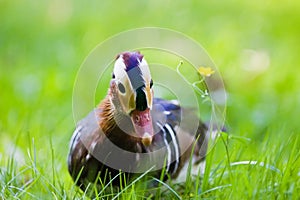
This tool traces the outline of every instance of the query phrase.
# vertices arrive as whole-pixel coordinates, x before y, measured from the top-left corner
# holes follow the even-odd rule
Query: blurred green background
[[[182,32],[191,37],[204,47],[217,65],[223,77],[228,95],[227,115],[226,122],[231,134],[248,137],[254,142],[250,149],[255,153],[245,156],[251,159],[259,154],[260,143],[267,133],[271,140],[287,140],[291,135],[299,133],[300,93],[299,63],[300,43],[300,1],[216,1],[143,1],[67,1],[8,1],[0,0],[0,145],[0,165],[5,166],[13,152],[16,160],[16,166],[22,168],[28,161],[28,157],[32,156],[33,146],[36,150],[36,160],[41,170],[49,171],[49,166],[54,163],[56,169],[67,186],[72,184],[67,172],[66,163],[69,142],[74,126],[72,115],[72,90],[77,71],[87,55],[98,43],[119,32],[138,27],[154,26],[167,28]],[[50,162],[53,151],[56,158]]]

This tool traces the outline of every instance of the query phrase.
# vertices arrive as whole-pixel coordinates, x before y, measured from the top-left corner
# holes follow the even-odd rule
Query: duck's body
[[[156,170],[150,174],[160,179],[162,170],[172,178],[176,178],[184,166],[188,162],[192,155],[196,157],[195,164],[205,157],[207,146],[207,128],[197,117],[193,112],[183,115],[194,121],[199,121],[198,129],[196,131],[190,130],[188,126],[181,127],[182,114],[184,109],[179,106],[177,102],[153,98],[152,83],[151,77],[146,78],[142,81],[143,86],[134,86],[138,84],[138,79],[134,78],[129,74],[125,82],[123,81],[121,86],[112,80],[108,94],[98,107],[85,118],[79,122],[71,140],[70,147],[70,151],[68,160],[69,172],[76,183],[84,190],[89,183],[94,183],[97,177],[105,184],[122,171],[130,178],[137,173],[142,173],[154,165]],[[120,55],[127,67],[131,65],[137,65],[132,63],[132,59],[136,59],[141,65],[143,57],[138,53],[125,53]],[[129,96],[123,90],[127,91],[129,82],[134,93]],[[112,185],[119,185],[119,177],[112,181]],[[116,76],[119,72],[114,70],[113,80],[118,79]],[[126,102],[126,95],[130,103],[124,106],[124,102]],[[141,69],[138,73],[146,73],[145,69]],[[122,96],[116,91],[121,89]],[[134,94],[134,103],[131,97]],[[194,153],[192,151],[194,145]],[[165,179],[169,176],[165,175]]]

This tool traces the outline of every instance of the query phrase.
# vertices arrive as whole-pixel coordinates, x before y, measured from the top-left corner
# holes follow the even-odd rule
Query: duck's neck
[[[115,128],[116,124],[114,117],[114,109],[108,96],[106,98],[102,100],[98,107],[100,111],[99,114],[99,120],[100,118],[99,124],[102,130],[105,134],[108,134]]]
[[[129,146],[136,145],[138,142],[137,138],[133,136],[134,132],[134,130],[130,117],[121,112],[114,108],[114,106],[109,98],[109,96],[108,96],[100,103],[99,107],[100,111],[99,115],[100,119],[99,124],[102,130],[107,137],[114,143],[120,147],[127,149],[128,148],[123,146]]]

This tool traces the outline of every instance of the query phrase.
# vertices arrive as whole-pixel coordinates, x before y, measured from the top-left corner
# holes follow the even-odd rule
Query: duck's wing
[[[189,161],[191,159],[193,159],[193,164],[196,165],[205,158],[206,153],[207,149],[208,137],[208,133],[206,125],[199,120],[193,109],[182,108],[177,101],[173,100],[167,100],[155,98],[153,102],[153,109],[152,114],[155,131],[160,133],[164,137],[160,137],[165,140],[165,145],[170,147],[167,153],[172,155],[168,157],[173,160],[170,165],[170,169],[169,173],[171,174],[173,178],[176,178]]]
[[[83,120],[79,121],[74,132],[70,142],[70,149],[68,159],[68,168],[69,172],[75,182],[79,186],[84,190],[87,184],[94,181],[102,165],[97,159],[93,157],[90,153],[94,147],[103,142],[103,138],[100,132],[96,114],[97,110],[90,112]]]

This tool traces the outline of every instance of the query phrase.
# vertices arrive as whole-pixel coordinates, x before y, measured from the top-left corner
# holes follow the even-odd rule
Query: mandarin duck
[[[108,91],[106,96],[94,110],[78,123],[70,142],[70,150],[68,158],[68,169],[73,179],[80,188],[85,190],[88,184],[98,182],[106,183],[110,182],[114,185],[118,186],[119,182],[119,178],[111,179],[123,171],[130,180],[135,174],[141,174],[153,165],[157,165],[155,169],[151,175],[159,179],[163,171],[164,181],[169,178],[176,179],[182,174],[192,156],[195,165],[204,160],[207,151],[208,129],[206,125],[199,120],[196,114],[191,111],[191,109],[182,108],[177,100],[166,100],[159,98],[154,98],[153,83],[148,65],[143,55],[138,52],[125,52],[118,55],[115,61],[112,77]],[[189,130],[190,126],[181,126],[182,112],[187,110],[188,114],[188,121],[197,121],[198,124],[196,130]]]

